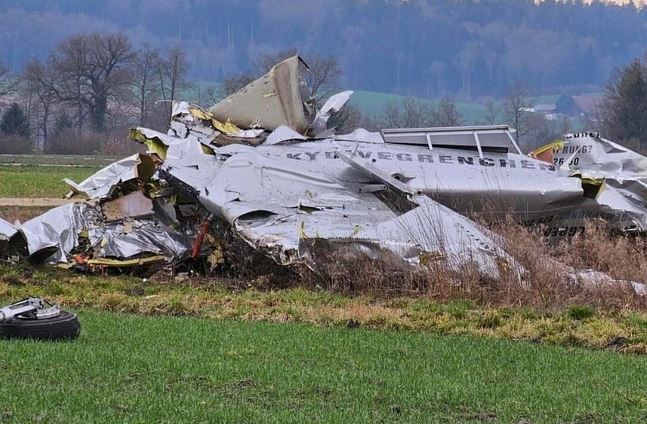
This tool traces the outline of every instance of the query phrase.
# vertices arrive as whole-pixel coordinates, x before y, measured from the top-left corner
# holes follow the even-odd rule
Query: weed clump
[[[595,316],[596,312],[594,308],[588,305],[571,305],[567,311],[568,316],[572,319],[582,321]]]

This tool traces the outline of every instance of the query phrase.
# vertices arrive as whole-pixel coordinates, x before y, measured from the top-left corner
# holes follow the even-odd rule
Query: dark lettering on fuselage
[[[416,162],[426,164],[461,165],[468,166],[495,167],[517,169],[519,168],[546,171],[554,171],[555,167],[551,164],[525,159],[518,160],[506,158],[475,157],[443,154],[439,155],[435,154],[414,154],[406,152],[399,152],[399,153],[380,151],[375,152],[358,150],[354,151],[348,150],[347,153],[351,154],[355,153],[360,157],[364,159],[370,159],[374,162],[379,161],[387,161]],[[286,153],[286,158],[307,161],[312,161],[323,158],[328,159],[340,159],[335,151],[305,151],[301,152],[296,152]]]

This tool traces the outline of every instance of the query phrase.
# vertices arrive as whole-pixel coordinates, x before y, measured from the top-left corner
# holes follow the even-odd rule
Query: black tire
[[[16,338],[46,340],[69,340],[77,338],[80,332],[80,324],[76,314],[65,311],[61,311],[58,317],[38,320],[36,319],[25,319],[17,318],[5,323],[0,324],[0,338]]]

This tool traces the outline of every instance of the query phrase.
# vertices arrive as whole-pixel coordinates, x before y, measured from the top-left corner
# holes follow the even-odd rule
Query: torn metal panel
[[[283,143],[288,141],[299,140],[306,140],[306,137],[298,133],[285,125],[281,125],[271,133],[268,136],[264,142],[265,145],[275,145]]]
[[[384,144],[384,140],[380,132],[374,132],[368,131],[362,128],[358,128],[350,133],[337,135],[334,138],[339,141],[345,141],[363,143]]]
[[[83,231],[100,224],[103,219],[99,210],[87,204],[81,203],[70,203],[50,210],[41,215],[22,224],[19,229],[27,243],[27,249],[30,257],[40,261],[51,263],[67,262],[67,254],[79,245],[79,237]]]
[[[600,137],[598,133],[565,134],[564,138],[531,152],[531,156],[539,157],[559,168],[563,173],[580,180],[589,197],[595,199],[595,203],[599,207],[573,208],[568,228],[582,228],[586,219],[595,218],[605,219],[611,226],[622,231],[647,231],[647,158],[623,146]]]
[[[218,121],[225,122],[230,121],[242,129],[263,128],[269,130],[274,130],[283,124],[303,134],[307,130],[314,115],[314,110],[308,89],[303,78],[303,72],[308,71],[307,66],[299,56],[293,56],[277,64],[266,74],[213,106],[209,110]]]
[[[136,191],[117,198],[111,201],[103,203],[101,206],[102,211],[108,221],[120,220],[126,218],[132,218],[150,215],[153,215],[153,202],[140,191]]]
[[[605,273],[589,269],[587,270],[577,272],[573,272],[567,276],[569,283],[574,284],[582,285],[586,287],[592,288],[617,287],[630,289],[636,294],[640,296],[647,296],[647,285],[643,283],[632,281],[614,279]]]
[[[312,127],[315,135],[319,135],[327,130],[327,123],[330,118],[340,112],[354,92],[349,90],[335,94],[328,99],[317,113],[313,121]]]
[[[102,199],[110,196],[115,187],[121,183],[138,178],[144,181],[149,180],[152,176],[155,170],[154,162],[149,156],[140,154],[135,154],[114,163],[102,169],[78,184],[71,180],[65,178],[64,182],[72,188],[72,192],[67,195],[70,197],[74,194],[82,194],[88,199]]]
[[[172,177],[195,190],[196,199],[207,209],[231,224],[250,245],[265,252],[281,264],[307,262],[305,245],[311,240],[328,240],[333,243],[359,243],[366,249],[387,250],[412,263],[419,263],[421,254],[445,252],[448,266],[455,267],[469,258],[483,274],[493,278],[498,278],[498,265],[501,258],[509,259],[502,250],[496,248],[496,242],[472,221],[426,198],[418,199],[408,211],[398,212],[370,192],[363,192],[359,189],[374,178],[363,173],[346,173],[343,181],[336,179],[325,166],[326,162],[308,162],[263,155],[269,148],[261,150],[249,148],[241,149],[201,172],[165,163],[162,169]],[[348,180],[350,175],[355,175],[357,180]]]
[[[117,258],[128,259],[145,255],[161,255],[169,262],[182,259],[190,252],[191,244],[190,237],[175,230],[152,217],[120,221],[106,224],[102,227],[95,228],[89,232],[89,238],[92,245],[96,247],[96,257],[103,258]]]
[[[16,228],[10,223],[1,218],[0,219],[0,241],[7,240],[14,236],[17,232]]]

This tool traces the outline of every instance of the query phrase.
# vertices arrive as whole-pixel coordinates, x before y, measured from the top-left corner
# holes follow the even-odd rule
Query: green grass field
[[[77,182],[79,182],[91,175],[98,170],[101,166],[93,165],[77,167],[47,166],[30,165],[26,166],[6,165],[0,166],[0,197],[35,197],[58,198],[63,196],[69,191],[69,187],[62,182],[63,178],[70,178]]]
[[[188,318],[150,317],[84,311],[81,315],[82,335],[77,341],[68,343],[42,343],[22,341],[0,341],[0,369],[4,378],[0,388],[0,422],[38,422],[59,423],[92,422],[448,422],[554,423],[646,422],[647,418],[647,358],[459,336],[436,336],[358,329],[320,328],[298,324],[274,324]]]

